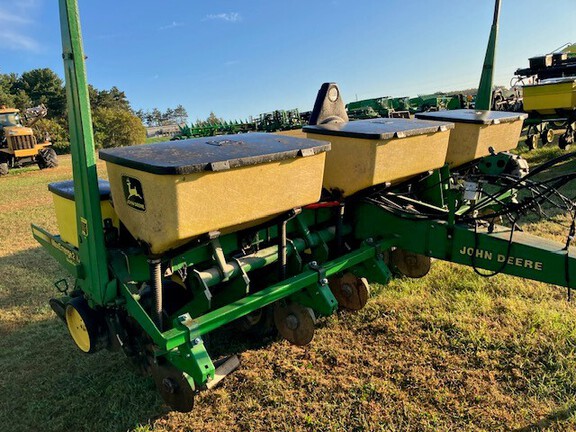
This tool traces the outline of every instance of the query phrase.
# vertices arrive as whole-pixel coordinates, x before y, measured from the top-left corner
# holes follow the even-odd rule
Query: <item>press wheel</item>
[[[362,309],[367,303],[370,293],[370,286],[365,278],[359,278],[351,273],[347,273],[342,276],[330,279],[329,285],[331,290],[339,305],[340,306],[346,309],[356,311]]]
[[[309,344],[312,340],[314,336],[315,326],[315,319],[314,312],[310,309],[295,303],[280,303],[275,304],[274,315],[274,322],[280,334],[291,343],[298,346],[303,346]]]
[[[192,410],[194,406],[194,397],[196,393],[194,382],[192,378],[187,374],[179,370],[170,364],[166,363],[161,365],[155,364],[152,368],[152,376],[156,387],[166,404],[175,410],[181,412],[188,412]]]

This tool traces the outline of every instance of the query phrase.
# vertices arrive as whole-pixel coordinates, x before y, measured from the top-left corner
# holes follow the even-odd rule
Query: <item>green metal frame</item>
[[[492,103],[493,81],[494,71],[495,65],[496,47],[498,32],[498,25],[501,0],[495,0],[495,5],[493,19],[493,23],[491,29],[481,76],[475,103],[475,108],[482,110],[490,110]]]
[[[86,263],[80,283],[88,299],[97,304],[103,304],[113,301],[117,294],[110,286],[110,282],[102,221],[99,192],[98,188],[92,122],[85,68],[77,0],[59,0],[60,12],[64,67],[68,108],[73,174],[75,182],[75,199],[79,245],[79,254],[81,262]]]

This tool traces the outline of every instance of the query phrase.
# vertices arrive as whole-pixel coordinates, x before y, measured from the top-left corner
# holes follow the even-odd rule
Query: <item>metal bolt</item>
[[[317,265],[318,265],[316,261],[313,261],[309,263],[309,266],[312,267],[317,267]]]
[[[201,343],[202,341],[202,339],[200,338],[195,338],[192,342],[193,345],[197,345]]]
[[[373,238],[368,238],[367,240],[366,238],[366,243],[368,244],[372,244],[374,242]]]
[[[327,278],[323,278],[320,280],[320,284],[323,285],[327,285],[329,281],[328,280]]]

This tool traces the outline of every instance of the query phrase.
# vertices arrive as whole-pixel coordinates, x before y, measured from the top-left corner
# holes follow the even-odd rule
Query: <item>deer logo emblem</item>
[[[126,182],[128,190],[128,195],[126,199],[129,200],[133,197],[136,197],[142,199],[142,198],[138,192],[137,188],[132,186],[131,181],[129,178],[126,178]]]
[[[126,176],[122,176],[124,193],[126,202],[127,205],[137,210],[144,211],[146,210],[143,193],[142,186],[139,180],[131,177]]]

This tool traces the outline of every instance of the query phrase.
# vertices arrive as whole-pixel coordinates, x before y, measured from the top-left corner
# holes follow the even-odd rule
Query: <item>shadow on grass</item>
[[[17,431],[41,430],[46,432],[67,430],[82,431],[125,431],[151,422],[169,411],[157,393],[151,378],[139,376],[131,367],[130,363],[123,353],[112,353],[105,350],[89,355],[80,352],[73,343],[64,324],[51,311],[47,303],[50,297],[57,294],[52,282],[66,275],[56,262],[40,248],[34,248],[0,258],[0,371],[0,387],[2,396],[0,400],[0,421],[4,430]],[[233,326],[229,326],[211,337],[211,351],[215,358],[261,347],[274,339],[256,340],[239,337]]]
[[[539,431],[552,426],[559,422],[567,420],[573,416],[576,412],[576,405],[572,405],[568,407],[568,408],[550,413],[550,414],[538,421],[534,423],[521,428],[516,429],[512,432],[530,432]]]
[[[160,399],[151,380],[142,378],[130,371],[128,362],[121,353],[110,353],[105,351],[90,355],[83,354],[74,345],[61,321],[55,318],[26,325],[2,338],[0,345],[0,368],[3,372],[0,380],[3,396],[0,405],[0,422],[10,431],[28,431],[32,430],[55,431],[71,430],[80,431],[96,430],[103,431],[118,431],[132,428],[164,413]]]

